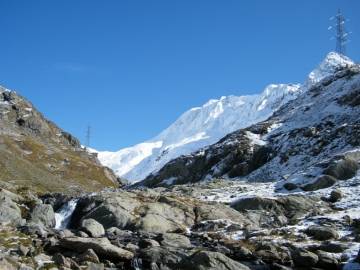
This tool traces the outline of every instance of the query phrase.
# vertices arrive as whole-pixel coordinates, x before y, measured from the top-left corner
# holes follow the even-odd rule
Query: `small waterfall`
[[[76,207],[78,200],[79,199],[74,199],[70,201],[62,206],[55,214],[55,218],[56,222],[55,229],[66,229],[71,219],[73,213]]]

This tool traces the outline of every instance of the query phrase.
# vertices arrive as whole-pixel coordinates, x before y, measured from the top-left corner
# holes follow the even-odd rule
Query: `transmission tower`
[[[338,22],[327,29],[336,28],[337,33],[335,37],[330,38],[332,39],[336,38],[337,42],[336,43],[336,52],[341,55],[346,56],[347,56],[346,43],[351,41],[347,41],[345,37],[350,33],[344,28],[344,23],[350,20],[345,20],[341,13],[340,7],[339,6],[338,13],[338,14],[334,16],[329,20],[331,20],[335,18]]]
[[[86,147],[89,147],[90,145],[90,140],[92,132],[91,133],[91,129],[90,122],[88,126],[87,125],[87,130],[85,131],[86,133]]]

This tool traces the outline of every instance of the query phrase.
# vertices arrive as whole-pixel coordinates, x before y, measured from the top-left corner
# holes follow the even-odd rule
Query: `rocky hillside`
[[[358,65],[352,65],[338,70],[315,84],[296,99],[289,102],[283,106],[264,122],[260,122],[245,129],[241,129],[229,134],[216,143],[170,161],[159,172],[149,175],[145,180],[133,185],[147,187],[170,186],[175,184],[192,183],[208,179],[223,177],[236,180],[245,180],[251,182],[264,182],[277,181],[279,189],[284,185],[293,189],[309,189],[318,182],[328,186],[333,184],[338,180],[348,179],[353,176],[360,167],[358,160],[360,156],[360,119],[360,70]],[[344,173],[335,172],[337,167],[341,167]]]
[[[92,154],[82,149],[79,140],[68,133],[62,130],[53,123],[49,121],[27,100],[16,92],[0,87],[0,185],[5,186],[13,185],[13,188],[28,189],[41,193],[52,191],[75,195],[97,190],[107,186],[117,186],[118,184],[115,176],[111,169],[102,166],[97,158],[97,154]]]

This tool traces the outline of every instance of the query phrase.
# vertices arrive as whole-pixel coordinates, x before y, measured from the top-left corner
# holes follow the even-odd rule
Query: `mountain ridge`
[[[289,101],[298,97],[302,92],[306,91],[309,87],[328,75],[333,73],[339,66],[343,65],[352,64],[351,60],[335,53],[331,51],[326,57],[309,75],[304,85],[296,84],[271,84],[265,88],[262,94],[249,95],[236,97],[236,96],[221,97],[219,100],[214,99],[210,100],[201,107],[194,108],[187,111],[178,118],[175,122],[153,139],[116,152],[99,152],[99,159],[101,163],[113,169],[116,174],[132,181],[145,179],[150,173],[154,173],[162,168],[168,161],[181,155],[189,153],[210,144],[214,143],[229,133],[267,119],[276,110]]]

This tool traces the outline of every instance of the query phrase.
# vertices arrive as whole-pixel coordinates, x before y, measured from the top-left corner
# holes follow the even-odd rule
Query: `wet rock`
[[[319,260],[317,255],[309,251],[302,249],[298,249],[300,250],[295,250],[291,252],[291,256],[293,260],[295,265],[301,267],[305,267],[310,268],[314,266],[318,261]]]
[[[110,243],[108,239],[104,238],[85,238],[76,237],[72,238],[64,238],[59,241],[59,245],[67,249],[74,250],[78,252],[84,252],[89,249],[92,249],[98,256],[106,258],[120,259],[124,259],[128,260],[132,259],[133,255],[131,252],[125,250],[115,246]]]
[[[82,231],[92,237],[101,237],[105,235],[105,232],[103,227],[100,223],[93,219],[85,219],[83,220],[82,220],[80,225],[78,229],[78,231]]]
[[[48,204],[52,206],[54,211],[56,212],[62,206],[68,202],[73,198],[69,196],[64,194],[58,193],[49,193],[38,197],[41,198],[44,204]]]
[[[314,239],[322,241],[322,240],[337,239],[339,238],[339,236],[336,231],[336,230],[330,227],[320,226],[309,226],[305,232],[309,235],[313,236],[314,238]]]

